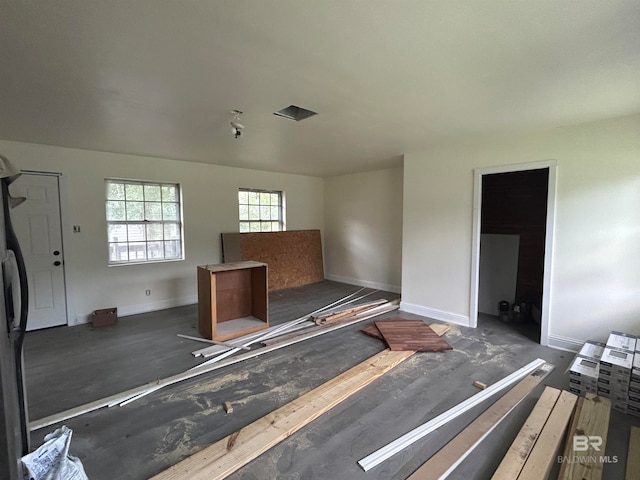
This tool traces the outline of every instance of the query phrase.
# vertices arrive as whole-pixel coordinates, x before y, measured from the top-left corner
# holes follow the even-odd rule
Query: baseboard
[[[469,326],[470,324],[468,316],[453,313],[431,308],[425,307],[421,305],[414,304],[407,302],[401,301],[400,306],[400,310],[405,312],[414,314],[449,323],[460,324],[458,325]]]
[[[118,317],[123,317],[167,309],[182,306],[195,304],[199,301],[197,295],[193,295],[191,296],[165,300],[149,303],[136,305],[122,306],[118,306]],[[80,315],[76,316],[74,325],[82,324],[90,322],[91,314],[86,315]]]
[[[325,275],[326,280],[329,280],[352,285],[370,288],[395,293],[401,293],[401,288],[400,286],[377,282],[369,281],[329,274]]]
[[[548,346],[554,348],[567,351],[574,352],[578,352],[584,344],[584,341],[568,337],[550,334],[548,340]]]

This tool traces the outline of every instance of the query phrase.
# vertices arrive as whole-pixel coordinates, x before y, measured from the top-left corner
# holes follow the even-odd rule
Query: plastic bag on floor
[[[69,450],[72,434],[72,430],[64,426],[47,435],[44,439],[45,443],[33,452],[21,458],[24,469],[24,480],[88,480],[81,462],[78,458],[69,454]]]

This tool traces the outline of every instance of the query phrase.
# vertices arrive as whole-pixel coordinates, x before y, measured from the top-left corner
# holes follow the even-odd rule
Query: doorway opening
[[[555,199],[556,162],[540,162],[533,164],[477,169],[475,174],[474,228],[472,268],[471,325],[475,326],[484,319],[498,319],[522,334],[543,345],[548,345],[549,317],[549,297]]]

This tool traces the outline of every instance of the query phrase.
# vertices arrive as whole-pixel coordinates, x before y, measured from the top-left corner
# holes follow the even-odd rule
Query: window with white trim
[[[181,200],[179,184],[128,180],[106,179],[106,214],[108,238],[109,265],[165,261],[183,259],[183,242]]]
[[[241,233],[252,232],[263,232],[284,231],[283,195],[281,191],[271,191],[240,188],[238,196],[239,202],[239,230]]]

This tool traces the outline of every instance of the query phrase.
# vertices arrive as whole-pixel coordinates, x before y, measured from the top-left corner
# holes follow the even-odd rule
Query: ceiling
[[[427,148],[430,144],[457,137],[556,127],[640,112],[640,3],[636,0],[519,0],[83,0],[0,0],[0,138],[4,139],[103,151],[135,154],[299,174],[328,176],[400,165],[403,154]],[[293,104],[320,113],[298,123],[272,115],[275,111]],[[242,110],[243,135],[235,140],[231,132],[232,109]]]

